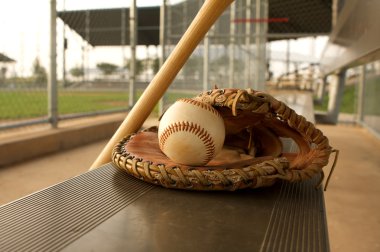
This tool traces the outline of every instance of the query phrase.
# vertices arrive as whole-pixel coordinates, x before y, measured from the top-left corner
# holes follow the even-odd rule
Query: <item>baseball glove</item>
[[[322,174],[321,183],[323,179],[323,167],[328,164],[330,155],[334,150],[330,146],[327,137],[310,122],[283,103],[266,93],[252,90],[230,89],[215,89],[202,93],[192,99],[212,105],[221,115],[225,123],[226,133],[223,151],[206,165],[202,166],[188,166],[175,163],[166,157],[160,150],[156,127],[127,136],[118,143],[113,150],[112,159],[114,164],[133,176],[148,182],[170,188],[198,190],[233,190],[245,188],[254,188],[273,185],[277,180],[285,180],[293,182],[309,179],[318,174]],[[298,147],[298,153],[284,153],[283,142],[284,138],[290,138]]]

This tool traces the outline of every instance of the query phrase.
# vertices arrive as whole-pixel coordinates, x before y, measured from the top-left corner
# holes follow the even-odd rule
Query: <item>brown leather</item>
[[[216,108],[221,114],[225,121],[227,135],[230,134],[229,139],[234,139],[234,136],[239,136],[244,131],[248,129],[253,132],[257,131],[255,142],[256,153],[260,156],[260,151],[264,154],[268,154],[275,157],[280,153],[280,156],[285,157],[289,160],[290,164],[289,170],[286,179],[293,181],[300,180],[312,177],[314,174],[322,172],[322,168],[328,163],[328,158],[332,151],[331,147],[328,140],[321,131],[317,129],[313,123],[309,122],[302,116],[297,114],[285,104],[266,93],[257,91],[250,89],[245,90],[239,89],[219,89],[215,89],[199,94],[195,100],[204,102]],[[280,137],[291,138],[298,146],[299,152],[295,154],[289,153],[285,153],[280,144],[275,140]],[[248,145],[249,141],[247,137],[242,142],[239,138],[239,146]],[[263,134],[269,132],[274,134]],[[259,130],[264,128],[264,132]]]
[[[248,187],[253,188],[272,185],[276,180],[281,179],[291,181],[298,181],[310,178],[317,174],[322,173],[322,169],[328,162],[332,149],[327,138],[310,122],[280,101],[265,93],[252,90],[230,89],[215,89],[202,93],[193,99],[213,106],[221,115],[225,123],[226,133],[224,147],[221,153],[204,166],[192,167],[175,163],[165,156],[161,151],[158,143],[157,128],[152,128],[147,131],[126,136],[114,149],[112,160],[119,167],[134,176],[148,182],[161,185],[165,187],[196,190],[234,190]],[[281,138],[290,138],[295,142],[299,149],[298,153],[286,153],[283,149]]]
[[[158,165],[163,164],[167,167],[180,167],[183,169],[189,169],[193,167],[176,163],[172,161],[160,150],[158,142],[158,137],[157,132],[153,131],[149,131],[147,132],[140,132],[132,137],[129,141],[127,141],[124,147],[126,152],[129,156],[146,161],[149,161],[153,164]],[[251,164],[258,163],[263,161],[272,159],[271,156],[257,158],[244,154],[244,152],[238,148],[232,148],[226,146],[220,153],[205,166],[197,166],[197,169],[224,169],[227,167],[240,167]]]

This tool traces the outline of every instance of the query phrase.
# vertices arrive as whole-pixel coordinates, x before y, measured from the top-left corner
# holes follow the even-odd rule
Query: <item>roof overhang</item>
[[[5,63],[11,63],[16,61],[10,58],[4,54],[0,53],[0,62]]]
[[[299,0],[286,1],[280,0],[269,0],[268,19],[268,32],[267,36],[268,40],[291,39],[312,36],[327,35],[331,32],[332,12],[332,0],[315,0],[311,1]],[[58,12],[58,17],[92,46],[113,46],[128,45],[130,40],[129,33],[129,8],[120,8],[116,9],[79,10],[71,11],[64,11]],[[141,7],[137,8],[137,45],[159,45],[160,6],[153,7]],[[182,18],[185,1],[177,4],[170,6],[172,15],[177,15],[178,17],[172,17],[173,23],[168,25],[172,27],[179,27],[174,21]],[[228,19],[218,32],[225,34],[229,34],[229,15],[222,15],[220,19]],[[183,31],[181,30],[176,33],[174,29],[174,39],[169,40],[172,44],[177,42]],[[198,5],[187,4],[188,11],[196,13]],[[239,26],[245,26],[243,21]],[[243,15],[240,19],[246,19]]]

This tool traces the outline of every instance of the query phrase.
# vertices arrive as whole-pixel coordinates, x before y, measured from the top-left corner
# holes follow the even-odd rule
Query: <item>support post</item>
[[[57,128],[58,122],[58,104],[57,83],[57,78],[56,74],[57,70],[56,57],[57,57],[56,48],[56,19],[57,15],[56,8],[56,0],[50,0],[50,64],[49,68],[48,89],[48,115],[50,123],[53,128]]]
[[[66,88],[66,58],[67,42],[68,44],[67,40],[65,36],[65,26],[64,24],[63,33],[63,44],[62,61],[62,87]]]
[[[250,60],[251,56],[250,49],[251,39],[250,41],[251,31],[251,24],[249,21],[245,23],[245,45],[246,49],[245,60],[245,88],[249,88],[250,86]],[[251,18],[251,8],[252,8],[251,4],[251,0],[246,0],[246,20],[250,20]]]
[[[210,89],[209,78],[209,36],[210,30],[206,35],[203,42],[203,48],[204,46],[203,55],[203,90],[205,91]]]
[[[162,0],[162,4],[160,8],[160,25],[159,36],[161,52],[161,56],[159,59],[159,64],[160,68],[161,68],[165,61],[166,54],[165,56],[166,38],[167,34],[166,27],[166,22],[167,4],[167,0]],[[163,114],[164,110],[165,98],[165,93],[159,101],[158,106],[158,110],[159,116]]]
[[[265,22],[255,22],[255,44],[256,48],[254,69],[254,77],[253,88],[257,90],[264,90],[265,86],[266,59],[266,49],[267,25]],[[267,0],[256,0],[255,19],[268,19],[268,4]]]
[[[122,70],[121,77],[123,80],[124,83],[125,75],[125,70],[127,66],[127,62],[125,49],[126,41],[126,29],[127,31],[126,22],[127,17],[126,13],[126,9],[124,7],[121,11],[121,42],[122,60]]]
[[[327,77],[323,77],[317,88],[317,96],[316,101],[315,99],[316,104],[322,104],[323,102],[323,98],[324,100],[325,93],[327,82]]]
[[[85,13],[85,36],[86,40],[84,44],[83,45],[84,55],[83,61],[84,69],[84,80],[88,81],[89,79],[89,52],[90,34],[90,12],[88,9]]]
[[[149,79],[149,66],[150,60],[149,47],[147,44],[145,47],[146,57],[144,63],[145,76],[144,78],[147,82]]]
[[[358,123],[362,123],[364,120],[364,102],[365,88],[366,70],[366,65],[362,65],[361,67],[360,65],[360,71],[358,87],[359,87],[358,92],[357,117],[357,121]]]
[[[346,69],[342,69],[340,72],[331,76],[332,79],[329,85],[329,96],[328,109],[327,113],[323,114],[316,114],[316,120],[318,123],[335,124],[338,122],[338,118],[342,99],[344,90],[345,82]]]
[[[82,43],[81,48],[81,66],[83,74],[82,77],[82,83],[86,82],[85,81],[85,74],[86,76],[85,67],[85,42],[84,40],[80,41],[82,42],[81,45]]]
[[[287,42],[286,51],[286,76],[288,76],[290,69],[290,39],[289,39],[285,42]]]
[[[331,119],[332,124],[336,124],[338,120],[338,117],[344,89],[345,84],[345,80],[346,70],[342,70],[342,71],[335,75],[334,77],[334,81],[331,83],[329,93],[330,91],[329,97],[330,97],[328,105],[328,114]]]
[[[62,87],[65,88],[66,86],[66,53],[67,47],[66,30],[66,26],[64,21],[63,23],[62,33],[63,41],[62,59]],[[66,6],[65,2],[67,1],[63,0],[63,11],[65,11],[65,6]]]
[[[137,33],[137,15],[136,0],[132,0],[131,3],[129,16],[130,28],[130,42],[131,58],[130,62],[129,89],[129,107],[133,106],[135,102],[135,91],[136,69],[136,55]]]
[[[233,88],[234,84],[234,71],[235,65],[234,67],[235,41],[235,22],[234,22],[236,15],[236,2],[234,2],[231,4],[230,11],[230,32],[229,51],[229,87],[232,88]]]

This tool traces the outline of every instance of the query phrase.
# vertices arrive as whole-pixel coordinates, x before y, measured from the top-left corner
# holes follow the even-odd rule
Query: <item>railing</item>
[[[348,70],[354,68],[358,68],[359,78],[357,91],[357,122],[369,127],[379,135],[380,113],[375,107],[374,102],[379,95],[380,75],[379,65],[380,53],[380,34],[378,31],[378,13],[380,9],[380,1],[356,1],[345,1],[343,7],[337,14],[337,21],[323,54],[321,61],[321,70],[325,80],[330,78],[329,85],[329,99],[327,113],[317,114],[317,121],[329,123],[337,123],[339,111],[342,103],[342,97],[345,86]],[[370,78],[365,75],[368,74],[375,77]]]
[[[294,89],[299,90],[316,91],[318,87],[319,73],[319,64],[309,64],[311,65],[289,72],[283,74],[278,77],[274,84],[276,89]]]

